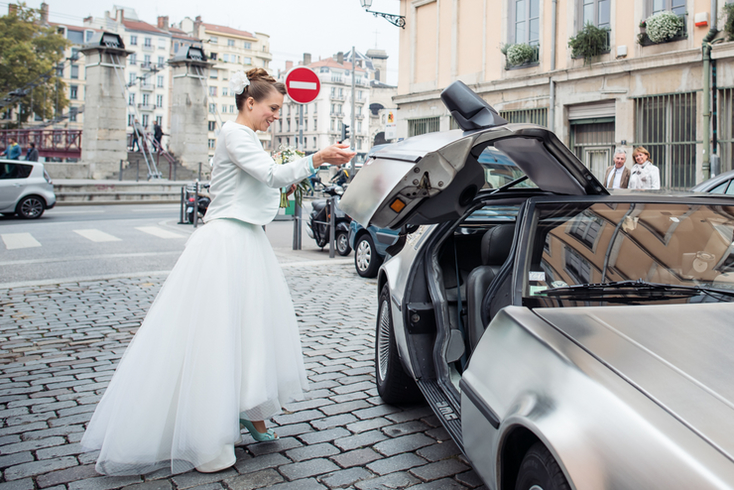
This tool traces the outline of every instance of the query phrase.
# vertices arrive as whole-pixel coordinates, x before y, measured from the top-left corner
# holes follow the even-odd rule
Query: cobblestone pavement
[[[266,487],[276,489],[377,488],[454,489],[479,487],[479,479],[426,405],[399,407],[385,405],[377,395],[374,380],[373,353],[376,282],[357,277],[351,264],[284,264],[299,319],[305,359],[311,386],[310,399],[289,406],[271,422],[282,439],[274,442],[256,443],[247,434],[244,446],[237,448],[237,465],[214,475],[192,472],[171,476],[164,471],[140,477],[103,477],[94,472],[95,453],[82,453],[79,444],[85,427],[120,358],[165,278],[161,275],[0,289],[0,471],[0,490],[108,490],[122,488],[133,490],[243,490]]]

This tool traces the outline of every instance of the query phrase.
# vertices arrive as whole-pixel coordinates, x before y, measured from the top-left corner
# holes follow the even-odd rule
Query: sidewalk
[[[142,477],[102,477],[94,471],[95,454],[82,454],[78,441],[119,360],[165,278],[166,274],[0,289],[2,316],[0,320],[0,435],[0,490],[109,490],[121,488],[140,490],[242,490],[265,487],[278,489],[389,488],[442,489],[476,488],[480,482],[427,405],[396,407],[383,404],[374,387],[374,330],[376,306],[376,281],[357,277],[351,257],[328,259],[328,253],[309,250],[290,253],[284,248],[275,248],[288,281],[297,312],[310,387],[309,400],[291,405],[271,422],[282,439],[268,443],[256,443],[246,434],[244,445],[238,449],[236,467],[215,474],[187,473],[173,476],[160,472]]]

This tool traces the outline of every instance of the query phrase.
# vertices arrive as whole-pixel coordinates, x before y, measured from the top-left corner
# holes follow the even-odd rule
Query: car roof
[[[689,190],[696,192],[708,192],[722,183],[726,181],[730,180],[734,178],[734,169],[726,172],[722,173],[694,186]]]

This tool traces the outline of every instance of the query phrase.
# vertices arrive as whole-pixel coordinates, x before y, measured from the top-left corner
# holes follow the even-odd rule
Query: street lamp
[[[388,14],[369,10],[372,4],[372,0],[360,0],[361,5],[366,11],[366,12],[374,14],[375,17],[380,16],[384,18],[389,22],[394,25],[398,27],[405,28],[405,17],[400,15]]]

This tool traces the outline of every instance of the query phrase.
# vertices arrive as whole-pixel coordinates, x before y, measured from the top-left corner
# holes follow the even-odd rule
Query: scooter
[[[211,201],[211,199],[208,193],[209,188],[209,184],[204,184],[199,188],[198,197],[198,204],[196,201],[196,196],[194,192],[188,193],[186,208],[186,216],[189,224],[194,222],[194,209],[195,203],[197,208],[197,218],[203,218]]]
[[[349,226],[352,220],[349,216],[339,209],[338,204],[339,199],[343,192],[343,188],[336,185],[324,186],[322,192],[331,198],[328,199],[312,201],[312,209],[307,226],[307,232],[309,236],[315,240],[318,246],[322,248],[328,245],[330,238],[331,214],[332,201],[335,205],[335,246],[337,253],[342,256],[348,255],[351,251],[348,238]]]

